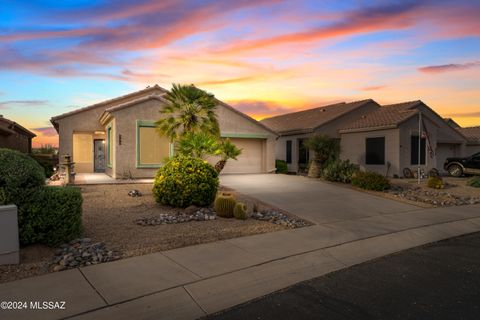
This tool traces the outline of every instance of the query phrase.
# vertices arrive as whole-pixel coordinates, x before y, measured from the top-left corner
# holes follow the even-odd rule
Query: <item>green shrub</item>
[[[28,241],[27,235],[30,233],[24,232],[24,241],[29,243],[38,242],[51,246],[55,246],[69,241],[79,237],[82,231],[82,196],[79,188],[73,187],[44,187],[41,193],[41,202],[35,205],[36,208],[28,218],[28,225],[34,225],[35,227],[33,234],[33,241]]]
[[[428,179],[427,184],[427,186],[430,188],[439,189],[443,189],[444,187],[444,183],[441,177],[433,176],[432,176]]]
[[[286,161],[277,159],[275,162],[276,169],[276,173],[278,173],[283,174],[288,173],[288,167]]]
[[[215,210],[218,216],[228,218],[230,218],[234,216],[234,211],[236,204],[236,200],[234,196],[230,193],[220,192],[216,197],[214,205]]]
[[[480,176],[475,176],[471,178],[467,181],[467,185],[472,187],[479,188],[480,188]]]
[[[369,190],[380,191],[384,191],[390,187],[389,180],[384,176],[375,172],[368,171],[366,172],[361,171],[357,173],[352,177],[352,184],[363,189]]]
[[[45,184],[45,173],[42,167],[33,159],[29,156],[13,150],[7,149],[0,149],[0,188],[4,189],[8,192],[16,192],[16,190],[28,190],[34,188],[39,188]]]
[[[358,165],[350,163],[350,160],[338,160],[328,164],[322,171],[322,178],[329,181],[337,182],[350,183],[354,175],[360,171],[360,169]]]
[[[45,155],[36,154],[31,155],[31,156],[44,170],[46,177],[51,177],[54,173],[54,167],[53,163],[52,158],[48,157],[43,156]]]
[[[219,184],[218,174],[215,170],[214,167],[204,160],[187,156],[178,156],[171,159],[163,166],[158,171],[154,181],[153,192],[156,201],[162,204],[169,205],[176,207],[186,207],[192,205],[203,206],[210,205],[214,200]]]
[[[236,219],[245,220],[247,219],[247,208],[246,204],[239,202],[235,205],[234,209],[233,214]]]
[[[81,231],[82,196],[79,190],[75,188],[45,187],[45,178],[43,169],[35,160],[28,156],[12,150],[0,149],[0,205],[9,204],[15,204],[18,209],[19,238],[22,245],[41,243],[49,245],[56,245],[79,236]]]

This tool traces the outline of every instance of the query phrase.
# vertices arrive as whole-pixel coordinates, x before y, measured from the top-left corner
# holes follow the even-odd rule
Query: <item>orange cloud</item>
[[[229,47],[219,50],[219,52],[233,52],[245,51],[285,44],[290,44],[316,41],[335,37],[352,35],[390,29],[402,29],[413,25],[415,21],[411,17],[420,4],[412,2],[400,3],[402,4],[387,5],[353,11],[346,15],[343,20],[337,22],[330,25],[316,28],[309,30],[254,40],[242,41]]]

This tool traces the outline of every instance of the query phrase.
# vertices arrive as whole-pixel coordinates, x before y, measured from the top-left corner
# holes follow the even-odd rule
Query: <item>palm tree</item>
[[[164,97],[168,102],[162,111],[159,112],[164,116],[155,123],[158,131],[163,135],[167,136],[172,142],[184,134],[191,132],[200,132],[208,133],[215,136],[219,136],[219,127],[217,118],[215,113],[216,105],[216,101],[213,95],[206,92],[192,85],[185,85],[173,84],[171,91],[167,93]]]
[[[224,168],[228,160],[231,159],[237,160],[237,157],[242,153],[242,149],[237,148],[231,141],[227,138],[220,143],[219,148],[219,152],[221,159],[216,163],[215,168],[218,173],[220,173]]]
[[[214,156],[220,154],[220,147],[218,142],[217,137],[213,136],[210,134],[202,132],[194,133],[196,132],[187,132],[177,140],[175,147],[176,154],[195,157],[199,158],[204,159],[208,156]]]

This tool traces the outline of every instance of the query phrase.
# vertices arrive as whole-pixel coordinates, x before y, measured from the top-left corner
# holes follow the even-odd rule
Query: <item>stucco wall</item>
[[[63,158],[65,154],[71,155],[75,158],[73,151],[73,133],[75,132],[92,133],[96,131],[103,131],[104,129],[100,124],[98,120],[100,116],[104,111],[104,107],[99,107],[79,113],[57,120],[59,127],[59,156],[60,162],[63,162]],[[92,172],[93,168],[92,166],[92,170],[87,172]]]
[[[400,138],[398,129],[390,129],[386,130],[370,131],[365,132],[345,133],[341,135],[341,159],[348,159],[352,162],[358,164],[364,170],[374,171],[385,175],[387,171],[387,162],[390,162],[391,166],[389,172],[389,176],[396,174],[400,174],[401,167],[400,166],[400,153],[399,144]],[[385,137],[385,165],[368,165],[365,163],[366,151],[366,138],[375,138],[378,137]]]
[[[314,133],[283,136],[279,137],[275,146],[275,159],[286,160],[286,141],[291,140],[292,142],[292,163],[287,165],[290,172],[298,172],[298,161],[299,157],[298,150],[298,140],[307,138],[315,134],[325,134],[333,138],[341,138],[339,130],[343,128],[363,115],[376,111],[378,107],[375,103],[371,102],[362,106],[357,109],[339,117],[336,119],[318,128]],[[311,160],[314,155],[312,151],[310,151],[309,155]]]
[[[7,148],[17,150],[24,153],[30,153],[31,151],[31,139],[30,137],[18,132],[16,132],[16,133],[8,135],[4,135],[0,133],[0,148]]]
[[[121,178],[128,174],[136,178],[142,178],[153,177],[158,169],[154,168],[136,168],[136,120],[155,121],[161,117],[159,113],[163,103],[157,100],[149,100],[130,107],[111,112],[116,121],[115,128],[115,145],[116,159],[114,168],[115,178]],[[266,144],[265,161],[266,172],[275,170],[275,160],[274,151],[275,135],[253,123],[235,112],[220,105],[217,109],[217,113],[221,132],[222,135],[232,136],[236,137],[261,135],[267,138]],[[122,141],[121,145],[118,143],[120,135]]]
[[[464,151],[463,156],[470,156],[476,153],[480,152],[480,144],[476,145],[471,144],[466,146]]]
[[[418,117],[414,117],[403,123],[400,127],[401,133],[400,148],[401,152],[400,161],[400,167],[402,171],[404,167],[405,168],[409,168],[414,171],[419,166],[411,164],[411,136],[414,135],[418,136]],[[423,119],[433,150],[437,151],[436,149],[438,138],[438,127],[430,119],[423,115]],[[436,155],[432,158],[430,157],[427,146],[426,157],[426,164],[420,166],[426,173],[433,168],[437,168],[437,160]]]

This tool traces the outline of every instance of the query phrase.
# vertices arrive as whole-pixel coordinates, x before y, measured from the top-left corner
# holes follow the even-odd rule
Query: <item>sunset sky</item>
[[[35,144],[57,143],[57,137],[49,121],[52,116],[157,84],[168,89],[172,83],[192,83],[258,119],[273,115],[337,102],[371,98],[382,104],[421,99],[443,116],[452,118],[463,126],[480,125],[480,0],[472,1],[282,1],[278,0],[194,1],[186,0],[70,1],[18,1],[2,0],[0,12],[0,113],[37,133]]]

